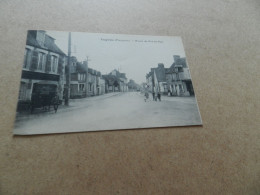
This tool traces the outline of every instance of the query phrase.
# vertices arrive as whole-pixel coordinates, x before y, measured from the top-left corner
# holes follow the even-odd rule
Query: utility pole
[[[88,62],[91,61],[87,55],[86,58],[85,62],[86,68],[86,97],[88,97],[89,86],[89,82],[87,81],[89,80],[88,75]]]
[[[68,43],[68,60],[67,64],[66,79],[66,86],[65,101],[65,105],[68,106],[69,106],[70,92],[70,79],[71,81],[70,76],[72,75],[70,75],[71,59],[71,32],[69,32]]]

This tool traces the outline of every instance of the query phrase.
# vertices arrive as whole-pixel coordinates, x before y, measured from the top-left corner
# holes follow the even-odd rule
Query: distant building
[[[101,95],[105,94],[105,81],[102,77],[101,72],[97,72],[96,79],[96,95]]]
[[[37,30],[29,30],[27,36],[26,45],[24,54],[24,58],[20,86],[18,104],[18,110],[22,109],[23,105],[32,100],[32,95],[35,101],[40,97],[41,93],[57,93],[61,102],[62,100],[65,81],[65,66],[66,56],[64,52],[55,44],[55,39],[48,35],[47,35],[45,31]]]
[[[71,62],[70,71],[71,75],[70,88],[70,98],[83,98],[87,96],[87,67],[85,63],[79,62],[77,60],[75,56],[71,57]]]
[[[129,91],[128,90],[127,81],[126,74],[124,73],[120,73],[118,70],[114,69],[111,73],[108,74],[111,75],[116,76],[117,80],[118,78],[119,86],[118,91],[123,92]]]
[[[128,85],[128,91],[140,91],[141,87],[141,86],[137,84],[134,80],[130,79],[127,85]]]
[[[174,60],[173,64],[168,68],[164,68],[164,64],[160,63],[159,62],[158,67],[154,68],[151,68],[151,70],[146,76],[146,90],[157,93],[160,92],[164,94],[168,94],[172,96],[190,96],[194,95],[194,92],[192,83],[190,75],[189,69],[186,62],[186,58],[182,58],[178,55],[173,55]]]
[[[119,80],[116,76],[108,74],[109,75],[102,75],[103,80],[104,78],[105,84],[105,93],[115,92],[119,92],[120,85],[120,81]]]
[[[174,55],[174,61],[170,68],[165,69],[167,83],[167,87],[168,91],[171,95],[178,96],[192,96],[194,95],[194,91],[188,66],[187,67],[186,58],[181,58],[180,56],[176,55]]]
[[[128,90],[127,80],[126,75],[125,73],[121,73],[117,70],[114,70],[110,72],[112,73],[106,74],[108,75],[103,75],[102,77],[105,81],[105,89],[106,93],[113,92],[127,92]]]
[[[146,76],[148,90],[151,92],[158,93],[167,94],[167,84],[166,80],[164,64],[160,63],[159,63],[157,68],[151,68],[151,70]]]

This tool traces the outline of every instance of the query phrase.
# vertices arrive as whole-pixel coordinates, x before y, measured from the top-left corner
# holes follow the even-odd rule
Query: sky
[[[146,74],[149,73],[150,69],[158,66],[158,63],[163,63],[166,68],[170,67],[173,62],[173,55],[179,55],[185,58],[185,54],[182,42],[180,37],[158,36],[131,35],[109,34],[88,33],[76,32],[71,32],[71,40],[72,44],[71,49],[72,54],[71,55],[76,57],[78,61],[85,61],[88,56],[89,61],[88,63],[89,67],[101,72],[101,74],[107,74],[116,69],[125,74],[128,79],[133,79],[135,82],[140,84],[146,81]],[[64,53],[68,54],[68,32],[54,31],[46,31],[46,33],[55,39],[55,42]]]

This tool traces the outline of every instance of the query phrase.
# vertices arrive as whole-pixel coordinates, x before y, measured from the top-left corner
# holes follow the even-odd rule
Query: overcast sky
[[[123,73],[126,73],[127,78],[135,80],[139,84],[146,81],[145,77],[152,67],[157,67],[159,63],[163,63],[166,68],[170,67],[173,62],[173,55],[180,55],[181,57],[185,57],[183,45],[180,37],[152,36],[108,34],[104,34],[72,32],[71,34],[72,46],[72,56],[76,56],[79,62],[85,60],[88,55],[89,59],[89,67],[101,72],[102,74],[106,74],[116,69]],[[55,38],[55,42],[64,53],[68,54],[68,32],[54,31],[47,31],[47,34]]]

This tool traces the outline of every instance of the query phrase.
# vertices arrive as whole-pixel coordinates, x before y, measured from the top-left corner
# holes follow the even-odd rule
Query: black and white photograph
[[[44,30],[28,30],[23,61],[21,61],[21,77],[14,129],[14,135],[24,135],[62,133],[91,131],[114,130],[184,126],[202,125],[202,122],[186,57],[181,37],[167,36],[132,35],[53,31]]]

